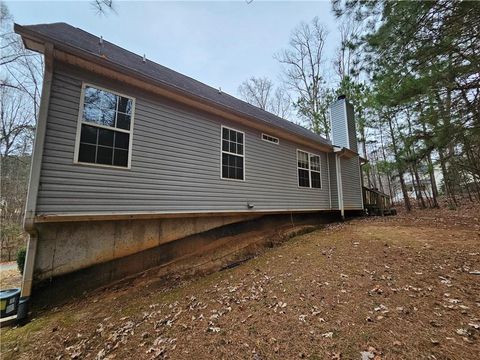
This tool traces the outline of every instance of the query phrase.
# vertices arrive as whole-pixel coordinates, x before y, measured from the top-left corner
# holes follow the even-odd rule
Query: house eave
[[[359,154],[352,150],[344,147],[333,146],[333,152],[341,157],[348,159],[352,158],[356,156],[359,156]]]

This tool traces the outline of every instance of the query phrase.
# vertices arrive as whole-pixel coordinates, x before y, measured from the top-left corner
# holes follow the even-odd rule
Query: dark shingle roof
[[[114,65],[125,67],[134,72],[193,96],[201,98],[213,104],[244,114],[257,120],[282,129],[299,136],[324,144],[331,144],[328,140],[302,127],[225,93],[221,93],[216,89],[161,65],[149,60],[143,63],[143,57],[135,54],[116,45],[104,40],[102,50],[104,57]],[[100,58],[99,53],[99,37],[65,23],[53,23],[25,26],[17,26],[22,34],[22,29],[47,39],[56,45],[60,44],[68,47],[72,47]]]

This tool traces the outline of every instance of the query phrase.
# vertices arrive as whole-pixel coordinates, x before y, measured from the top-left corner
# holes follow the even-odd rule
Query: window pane
[[[86,125],[82,125],[81,128],[81,133],[80,140],[83,144],[84,143],[96,144],[97,140],[97,131],[98,131],[96,127],[94,127]]]
[[[115,126],[115,110],[97,108],[95,104],[85,104],[84,111],[84,121],[89,122],[96,123],[102,125],[113,127]]]
[[[320,157],[315,155],[312,155],[310,158],[310,169],[316,171],[320,171]]]
[[[112,165],[113,152],[113,148],[100,146],[97,149],[97,161],[95,161],[99,164],[105,164]]]
[[[85,87],[84,108],[84,112],[83,116],[85,121],[92,122],[113,127],[115,123],[115,116],[117,101],[117,96],[109,92],[91,87]]]
[[[114,151],[114,158],[113,165],[127,167],[128,165],[128,151],[124,150],[116,149]]]
[[[114,132],[110,130],[104,129],[98,129],[98,144],[112,147],[113,146],[113,142]]]
[[[129,134],[124,133],[120,132],[115,132],[115,148],[119,148],[128,150],[129,148]]]
[[[298,176],[299,186],[302,187],[310,187],[309,175],[309,171],[308,170],[298,169]]]
[[[95,156],[96,146],[94,145],[85,144],[81,143],[79,149],[79,154],[78,161],[80,162],[95,163]]]
[[[89,104],[85,104],[84,106],[84,110],[83,117],[84,121],[90,122],[97,123],[97,119],[101,119],[103,110],[94,106],[95,105]]]
[[[308,163],[308,153],[302,152],[303,151],[298,151],[297,153],[298,163],[298,167],[305,169],[307,169],[309,168]]]
[[[128,163],[129,138],[130,134],[108,129],[81,124],[81,130],[78,161],[110,165],[123,166],[127,167]],[[133,104],[133,100],[129,98],[116,95],[106,90],[102,90],[91,86],[85,86],[84,97],[83,121],[114,128],[115,127],[126,130],[131,130],[131,116]]]
[[[312,171],[311,174],[312,188],[321,188],[321,180],[320,173],[318,172]]]
[[[243,155],[244,150],[243,145],[244,139],[243,135],[238,132],[234,130],[223,128],[222,133],[222,170],[221,168],[223,178],[236,179],[243,180],[244,173],[243,158],[242,156],[232,155],[235,154]],[[230,153],[232,154],[227,154],[226,152]]]
[[[93,105],[96,108],[107,110],[115,111],[117,103],[117,95],[103,90],[97,89],[93,87],[87,86],[85,89],[85,96],[84,103]]]
[[[123,114],[121,113],[117,113],[117,122],[116,127],[121,129],[130,130],[130,125],[131,119],[130,115]]]
[[[222,153],[222,178],[238,179],[243,180],[243,158],[238,156]]]
[[[225,151],[229,151],[229,142],[225,140],[222,140],[222,150]]]
[[[128,98],[122,97],[119,96],[118,105],[118,111],[130,115],[131,113],[132,100]]]
[[[235,176],[237,176],[234,178],[238,179],[243,180],[243,168],[236,168],[236,172]]]

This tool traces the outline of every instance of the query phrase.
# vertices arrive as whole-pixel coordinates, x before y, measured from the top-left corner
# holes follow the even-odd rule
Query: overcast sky
[[[279,83],[280,66],[273,56],[276,52],[288,46],[289,35],[294,27],[303,21],[307,22],[317,15],[330,31],[326,52],[331,59],[338,44],[337,22],[332,13],[330,1],[310,2],[267,2],[255,0],[248,5],[245,1],[231,2],[127,2],[114,0],[116,11],[105,16],[97,15],[88,1],[49,2],[41,1],[26,2],[20,1],[5,1],[16,22],[23,25],[56,22],[66,22],[105,39],[140,55],[146,54],[147,58],[217,88],[236,96],[239,83],[251,76],[266,76]]]

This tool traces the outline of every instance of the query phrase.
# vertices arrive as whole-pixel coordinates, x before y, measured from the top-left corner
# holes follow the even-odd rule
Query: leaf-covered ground
[[[182,278],[158,279],[147,276],[133,283],[93,293],[84,298],[45,312],[23,328],[2,329],[2,359],[76,358],[81,359],[298,359],[478,359],[480,348],[480,244],[479,206],[458,210],[427,210],[385,218],[356,219],[297,237],[237,267],[195,279]]]

